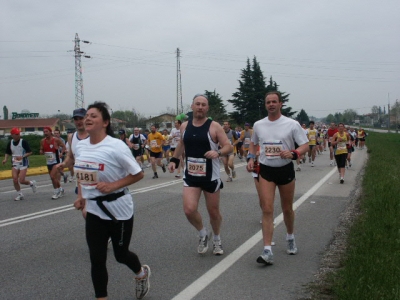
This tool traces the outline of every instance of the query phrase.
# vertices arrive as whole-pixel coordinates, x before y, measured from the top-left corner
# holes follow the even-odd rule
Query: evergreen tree
[[[304,110],[305,109],[301,109],[301,110],[297,115],[295,119],[301,124],[305,124],[308,125],[310,120],[309,119],[308,115],[307,114]]]
[[[218,121],[223,121],[227,119],[227,112],[225,106],[221,97],[215,90],[212,92],[205,90],[204,96],[205,94],[208,98],[209,108],[208,116],[213,118],[213,120]]]
[[[266,85],[265,78],[256,57],[254,57],[251,64],[248,58],[246,68],[241,70],[241,78],[239,81],[239,87],[235,93],[233,93],[233,99],[227,101],[233,104],[235,110],[229,114],[235,123],[242,125],[246,122],[253,123],[267,116],[267,112],[265,108],[265,93],[272,91],[279,91],[277,83],[273,81],[271,76],[268,86]],[[283,103],[282,114],[288,117],[290,117],[296,113],[291,111],[291,107],[287,107],[287,103],[289,100],[289,94],[283,93],[281,91]]]

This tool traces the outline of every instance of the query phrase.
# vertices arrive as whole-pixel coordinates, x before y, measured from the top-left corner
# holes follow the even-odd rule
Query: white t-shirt
[[[171,128],[171,131],[170,136],[172,137],[171,146],[172,148],[176,148],[180,140],[181,136],[180,129],[173,128],[172,130]]]
[[[259,160],[262,164],[273,167],[279,167],[284,166],[291,162],[291,159],[281,159],[278,152],[285,150],[291,150],[295,149],[295,142],[299,145],[308,144],[308,139],[304,131],[298,122],[282,115],[278,120],[270,121],[267,117],[256,122],[253,127],[253,134],[251,140],[255,145],[260,144],[260,155]]]
[[[74,170],[77,178],[81,185],[82,197],[86,199],[86,207],[87,211],[100,217],[102,219],[111,220],[100,208],[95,201],[87,200],[104,195],[94,187],[99,182],[114,182],[127,176],[130,174],[135,175],[142,171],[142,170],[132,155],[130,150],[124,141],[108,136],[99,143],[95,144],[91,144],[89,139],[81,140],[76,146]],[[114,201],[109,202],[103,201],[104,205],[117,220],[126,220],[132,217],[134,210],[132,195],[128,193]],[[117,193],[123,191],[123,188],[112,193]]]

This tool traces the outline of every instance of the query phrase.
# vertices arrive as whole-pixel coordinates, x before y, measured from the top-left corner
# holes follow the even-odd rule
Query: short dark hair
[[[267,92],[265,96],[265,100],[267,96],[270,95],[277,95],[280,103],[281,101],[282,103],[282,96],[280,92],[278,91],[269,91],[271,92]]]
[[[315,122],[314,121],[310,121],[309,124],[310,126],[310,124],[314,124],[315,126]]]

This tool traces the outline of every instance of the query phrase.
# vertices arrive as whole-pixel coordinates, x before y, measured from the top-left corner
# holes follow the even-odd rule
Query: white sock
[[[199,232],[200,237],[203,237],[207,235],[207,230],[204,226]]]
[[[213,240],[215,241],[219,241],[221,239],[220,236],[221,235],[214,235]]]
[[[269,250],[271,253],[272,255],[272,249],[271,245],[267,246],[264,246],[264,250]]]
[[[287,240],[295,239],[294,238],[294,234],[287,234],[286,239]]]
[[[139,278],[143,278],[146,274],[146,273],[142,267],[141,270],[139,274],[136,274],[136,277]]]
[[[30,186],[32,186],[33,185],[33,181],[30,181]]]

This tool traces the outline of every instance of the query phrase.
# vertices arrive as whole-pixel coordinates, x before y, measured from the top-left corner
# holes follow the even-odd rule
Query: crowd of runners
[[[183,212],[188,221],[199,234],[197,252],[201,255],[207,253],[211,239],[213,255],[224,255],[221,233],[220,193],[224,186],[220,171],[220,165],[224,168],[228,185],[236,181],[235,157],[242,162],[247,162],[246,169],[253,178],[261,210],[263,248],[256,261],[262,264],[269,265],[274,263],[272,247],[275,192],[279,191],[286,232],[287,255],[295,255],[298,251],[295,236],[293,203],[295,187],[295,177],[305,168],[314,168],[319,160],[327,160],[318,166],[337,167],[340,185],[344,183],[346,168],[352,167],[351,153],[357,149],[364,150],[366,134],[364,130],[346,127],[343,123],[326,125],[311,121],[307,124],[302,124],[281,114],[283,104],[280,92],[269,92],[265,98],[265,106],[269,116],[252,124],[244,123],[244,130],[239,126],[233,129],[227,120],[221,125],[208,117],[208,97],[202,94],[195,95],[192,102],[193,118],[185,122],[176,119],[173,130],[160,132],[152,125],[149,131],[142,132],[136,127],[128,138],[125,129],[119,130],[119,138],[113,138],[107,104],[98,101],[88,107],[74,110],[73,116],[76,132],[69,135],[67,141],[62,140],[59,131],[46,127],[40,146],[40,154],[44,155],[54,191],[51,199],[56,200],[63,196],[66,190],[60,185],[68,183],[68,174],[63,170],[70,169],[69,180],[76,183],[74,208],[82,210],[85,220],[87,242],[90,254],[92,281],[97,299],[106,299],[108,278],[106,264],[107,244],[111,243],[117,261],[128,266],[134,274],[137,298],[141,299],[150,291],[150,266],[141,264],[137,255],[129,250],[134,217],[134,203],[127,187],[143,179],[147,166],[152,168],[151,178],[156,180],[160,176],[172,176],[183,179]],[[13,182],[17,195],[15,200],[24,200],[20,184],[29,185],[35,193],[38,186],[34,180],[30,181],[25,178],[29,164],[28,157],[33,153],[27,142],[21,138],[18,128],[12,128],[11,133],[12,139],[7,146],[3,165],[11,156]],[[211,230],[207,227],[198,209],[202,193],[204,194]],[[157,174],[158,167],[165,175]]]

